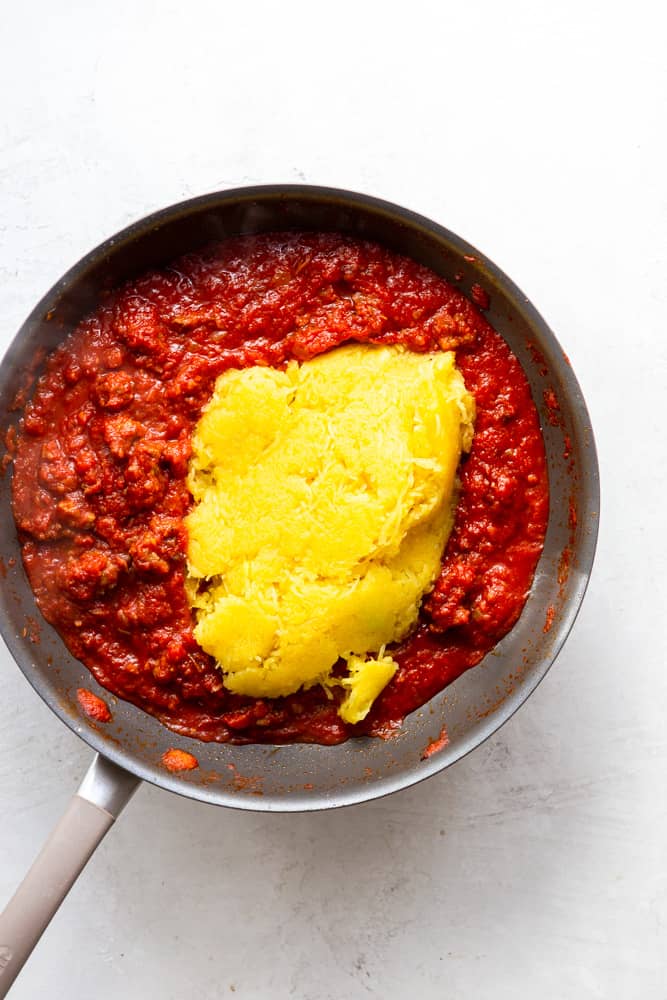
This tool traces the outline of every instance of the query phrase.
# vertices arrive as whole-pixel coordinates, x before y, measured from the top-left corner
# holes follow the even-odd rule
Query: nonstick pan
[[[430,267],[471,296],[474,284],[487,291],[491,303],[486,315],[523,364],[540,414],[548,458],[551,502],[547,537],[529,599],[516,626],[484,660],[407,719],[394,740],[355,739],[341,745],[233,746],[181,738],[131,704],[109,697],[39,614],[23,570],[10,504],[11,468],[0,480],[0,553],[7,571],[0,588],[0,627],[6,643],[25,676],[56,715],[96,751],[96,758],[60,823],[0,919],[0,998],[4,995],[87,860],[141,781],[212,804],[259,811],[309,811],[360,803],[405,788],[444,769],[483,742],[511,716],[541,681],[570,631],[584,595],[595,551],[599,505],[598,467],[592,430],[580,388],[567,358],[548,326],[520,290],[480,252],[446,229],[414,213],[375,198],[333,189],[296,185],[279,185],[232,190],[203,196],[150,215],[101,244],[74,266],[36,306],[12,343],[0,367],[0,413],[5,429],[18,419],[14,399],[39,373],[41,361],[112,286],[206,244],[235,234],[282,230],[336,231],[379,242]],[[98,725],[80,711],[75,696],[79,686],[100,694],[112,705],[113,722]],[[193,753],[199,762],[198,769],[172,774],[161,765],[161,755],[172,746]],[[445,725],[449,742],[438,751],[424,755]]]

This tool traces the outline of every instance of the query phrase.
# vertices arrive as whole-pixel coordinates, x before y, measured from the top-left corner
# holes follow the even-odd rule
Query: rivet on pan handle
[[[0,998],[4,998],[55,913],[98,845],[140,784],[140,780],[98,754],[67,809],[22,882],[0,916]]]

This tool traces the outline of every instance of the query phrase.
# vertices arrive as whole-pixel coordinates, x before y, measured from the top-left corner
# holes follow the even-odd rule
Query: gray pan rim
[[[337,790],[334,794],[249,797],[180,781],[176,775],[127,760],[127,754],[92,729],[85,729],[65,712],[54,693],[42,682],[38,666],[26,661],[25,652],[3,613],[0,617],[0,632],[12,656],[34,690],[61,721],[95,751],[148,783],[195,800],[242,810],[285,813],[315,811],[348,806],[378,799],[423,781],[462,759],[499,730],[538,687],[558,656],[574,624],[586,592],[597,547],[600,499],[599,467],[593,431],[582,391],[554,333],[528,298],[508,276],[477,248],[441,225],[409,209],[367,194],[329,187],[294,184],[268,184],[217,191],[181,201],[143,217],[101,242],[68,270],[37,303],[9,345],[0,364],[0,383],[21,341],[70,287],[96,263],[153,229],[204,208],[213,208],[225,202],[251,202],[261,199],[289,200],[294,197],[319,203],[332,202],[350,209],[368,209],[395,222],[399,220],[412,230],[443,241],[463,257],[474,258],[490,282],[502,288],[530,328],[538,330],[558,360],[555,367],[588,445],[586,468],[588,504],[583,512],[590,526],[579,545],[576,580],[572,582],[551,649],[516,689],[466,737],[452,746],[396,775],[387,775],[372,783],[358,783]],[[7,598],[2,587],[2,602]]]

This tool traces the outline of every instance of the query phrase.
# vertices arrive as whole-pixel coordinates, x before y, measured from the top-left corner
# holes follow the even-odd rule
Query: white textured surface
[[[0,68],[1,281],[2,342],[6,343],[39,296],[90,246],[146,212],[192,194],[244,183],[305,180],[367,191],[419,210],[469,239],[512,275],[554,327],[582,383],[596,428],[603,485],[603,513],[596,571],[576,630],[546,681],[504,730],[468,759],[430,782],[381,802],[332,814],[281,817],[223,812],[144,787],[102,846],[44,938],[12,993],[16,1000],[185,998],[439,998],[664,1000],[667,919],[666,552],[664,531],[667,250],[664,33],[654,3],[418,2],[371,14],[371,4],[209,3],[44,1],[13,4],[3,11],[4,50]],[[89,752],[40,704],[3,648],[0,675],[0,903],[12,892],[86,768]]]

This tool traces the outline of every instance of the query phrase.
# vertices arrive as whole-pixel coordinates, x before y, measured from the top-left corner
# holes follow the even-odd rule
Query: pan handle
[[[65,897],[102,839],[140,784],[140,779],[119,767],[101,755],[97,755],[65,812],[22,882],[0,916],[0,999],[5,997],[16,977]]]

